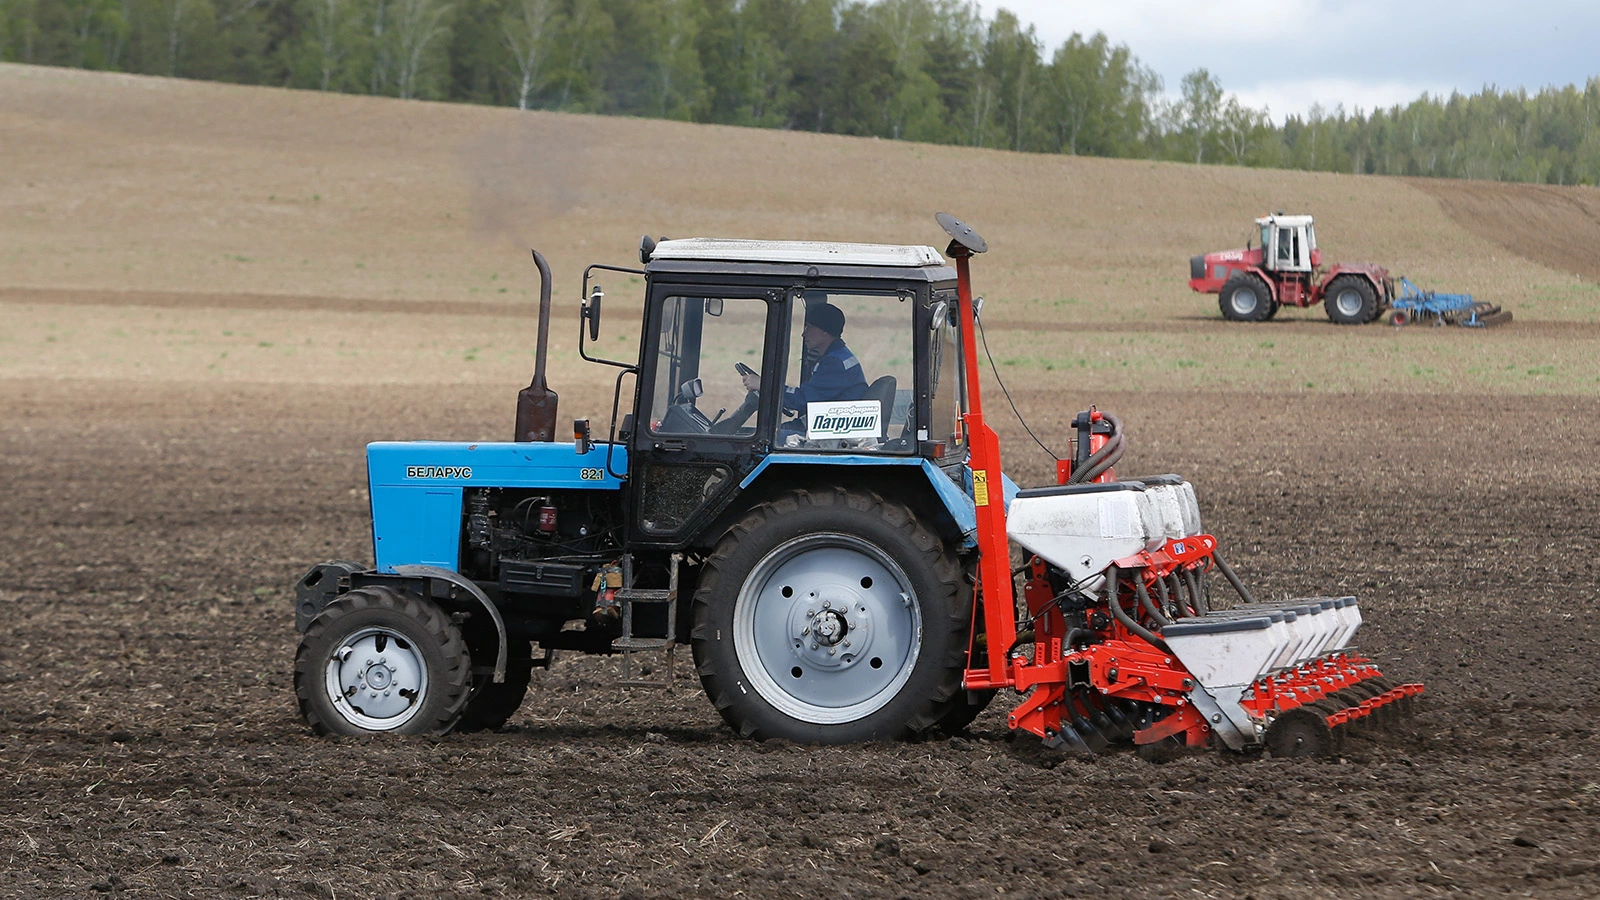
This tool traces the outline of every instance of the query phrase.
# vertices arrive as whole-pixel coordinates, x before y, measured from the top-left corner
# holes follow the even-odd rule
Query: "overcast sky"
[[[1049,57],[1072,33],[1103,31],[1115,43],[1127,44],[1135,56],[1162,76],[1168,94],[1175,94],[1184,75],[1202,66],[1218,77],[1224,88],[1252,107],[1269,107],[1275,121],[1319,103],[1331,110],[1336,104],[1367,109],[1412,101],[1422,93],[1477,92],[1487,84],[1536,90],[1547,85],[1581,84],[1600,73],[1600,0],[1347,0],[1216,0],[1202,3],[1173,0],[978,0],[986,18],[1003,6],[1034,25]]]

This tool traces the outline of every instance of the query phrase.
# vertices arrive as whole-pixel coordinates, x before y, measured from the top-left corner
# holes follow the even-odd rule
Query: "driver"
[[[803,376],[799,387],[785,387],[782,405],[785,411],[803,412],[809,402],[860,400],[865,396],[867,384],[859,361],[841,339],[846,320],[843,311],[827,302],[808,304],[801,336],[808,358],[816,360]],[[759,391],[760,374],[752,372],[741,376],[748,391]]]

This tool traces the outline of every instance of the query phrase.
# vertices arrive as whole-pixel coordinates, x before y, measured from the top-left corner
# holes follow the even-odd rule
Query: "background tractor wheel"
[[[1282,304],[1276,301],[1272,301],[1269,305],[1268,309],[1262,321],[1272,321],[1281,309]]]
[[[1395,309],[1391,311],[1388,319],[1390,324],[1397,327],[1401,327],[1409,324],[1412,320],[1411,314],[1404,310]]]
[[[1335,279],[1328,287],[1325,294],[1324,305],[1327,316],[1334,324],[1355,325],[1364,324],[1375,319],[1379,311],[1375,292],[1371,284],[1361,277],[1346,275]]]
[[[457,722],[468,699],[471,685],[471,656],[457,626],[432,602],[396,588],[370,585],[339,596],[312,620],[298,648],[294,671],[296,692],[303,717],[316,733],[350,735],[389,732],[404,734],[441,734],[449,731]]]
[[[1258,277],[1251,275],[1235,276],[1224,284],[1219,294],[1219,305],[1224,318],[1234,321],[1258,322],[1270,317],[1274,303],[1267,285]]]
[[[510,639],[507,645],[508,659],[504,682],[496,683],[492,680],[493,650],[486,659],[491,664],[490,670],[474,677],[475,686],[455,730],[465,732],[496,729],[504,725],[521,705],[531,681],[533,665],[530,641]]]
[[[960,690],[970,627],[971,591],[951,550],[907,508],[867,492],[835,488],[793,491],[755,508],[731,528],[704,566],[695,599],[692,644],[696,666],[708,695],[725,720],[744,737],[828,744],[912,737],[977,711]]]

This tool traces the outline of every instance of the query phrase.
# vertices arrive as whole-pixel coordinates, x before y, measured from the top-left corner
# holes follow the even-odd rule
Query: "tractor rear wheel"
[[[1376,294],[1371,284],[1360,276],[1347,275],[1334,279],[1325,292],[1324,306],[1327,316],[1334,324],[1357,325],[1373,321],[1379,313]]]
[[[1268,287],[1259,277],[1252,275],[1239,275],[1224,284],[1219,294],[1219,305],[1224,318],[1234,321],[1258,322],[1270,318],[1275,303]]]
[[[960,690],[968,645],[971,593],[953,552],[907,508],[869,492],[839,488],[791,491],[752,509],[731,528],[704,565],[694,604],[693,653],[706,692],[726,721],[744,737],[828,744],[913,737],[977,711]]]
[[[355,735],[388,732],[403,734],[444,734],[456,724],[471,693],[471,655],[458,627],[435,604],[415,594],[394,587],[370,586],[348,591],[329,604],[311,621],[297,651],[294,673],[296,691],[303,719],[319,734]]]

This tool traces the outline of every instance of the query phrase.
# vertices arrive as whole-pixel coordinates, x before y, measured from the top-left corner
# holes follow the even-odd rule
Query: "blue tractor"
[[[999,440],[982,415],[970,258],[988,247],[967,225],[941,213],[953,267],[933,247],[695,239],[641,243],[642,270],[593,265],[585,274],[579,353],[618,372],[607,440],[593,442],[587,420],[575,422],[573,443],[554,442],[557,398],[544,381],[551,281],[542,256],[539,346],[533,383],[520,394],[512,443],[378,443],[368,446],[375,566],[339,561],[316,565],[298,581],[296,688],[303,717],[317,732],[432,734],[499,727],[518,709],[536,667],[548,667],[556,650],[629,655],[689,644],[706,695],[740,735],[824,744],[911,736],[965,727],[1000,689],[1019,695],[1007,725],[1079,755],[1130,744],[1153,758],[1206,744],[1289,757],[1334,753],[1348,728],[1404,714],[1423,685],[1390,681],[1350,643],[1363,618],[1353,596],[1256,603],[1203,528],[1192,486],[1174,474],[1124,481],[1113,470],[1127,443],[1118,418],[1091,408],[1077,417],[1074,459],[1057,461],[1058,484],[1018,491],[1003,474]],[[597,269],[643,276],[646,292],[638,360],[592,358],[587,346],[598,339],[603,291],[588,284]],[[1219,571],[1243,604],[1229,609],[1208,583]],[[1020,570],[1010,565],[1013,544],[1030,554]]]
[[[519,398],[515,441],[502,443],[390,442],[367,447],[375,565],[336,561],[313,566],[297,583],[296,690],[304,719],[319,734],[434,734],[499,727],[519,708],[535,668],[548,667],[555,651],[630,655],[690,644],[700,681],[725,720],[743,736],[827,743],[903,737],[968,724],[994,693],[962,685],[973,644],[978,525],[964,420],[969,357],[958,315],[957,273],[933,247],[736,240],[644,240],[639,269],[594,265],[585,271],[579,345],[584,360],[617,370],[611,421],[603,440],[592,439],[587,419],[575,422],[573,441],[555,441],[556,398],[543,378],[550,313],[549,270],[536,251],[542,282],[536,377]],[[600,330],[603,290],[590,284],[598,272],[642,276],[646,290],[638,358],[620,361],[590,355]]]

